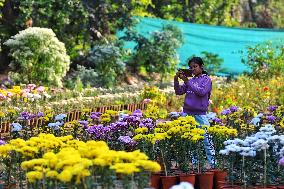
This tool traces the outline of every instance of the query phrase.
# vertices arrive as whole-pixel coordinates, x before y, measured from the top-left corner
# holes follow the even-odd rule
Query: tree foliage
[[[133,39],[137,44],[135,48],[136,52],[133,56],[133,58],[130,62],[130,66],[134,68],[134,71],[138,71],[141,69],[146,69],[146,72],[151,73],[155,72],[164,75],[173,72],[178,62],[178,56],[176,51],[178,47],[182,44],[183,40],[181,31],[176,27],[169,25],[163,27],[162,31],[156,31],[151,34],[149,38],[133,33],[128,37]]]
[[[154,6],[150,8],[151,13],[158,17],[162,18],[195,23],[216,25],[235,26],[253,27],[276,28],[284,28],[284,22],[283,18],[284,12],[284,0],[201,0],[166,0],[162,1],[158,0],[152,0]]]
[[[233,10],[237,9],[237,6],[240,0],[206,0],[202,1],[198,0],[185,0],[181,1],[173,0],[169,0],[163,1],[153,0],[154,7],[152,11],[155,16],[161,17],[167,19],[173,19],[179,21],[185,21],[195,23],[207,24],[218,25],[227,25],[229,26],[238,25],[237,18],[234,18],[232,15]]]
[[[249,46],[245,52],[241,52],[243,53],[242,62],[248,66],[251,70],[251,72],[247,74],[255,78],[265,79],[274,76],[278,76],[283,75],[284,71],[284,47],[283,43],[280,43],[276,45],[268,41],[268,42],[255,45],[256,46]]]
[[[173,0],[70,0],[63,1],[49,0],[0,0],[0,7],[1,11],[0,18],[0,71],[6,70],[11,60],[7,55],[10,50],[2,44],[12,36],[29,27],[34,27],[51,28],[59,39],[65,44],[67,52],[70,56],[73,63],[72,67],[77,68],[76,64],[79,62],[85,62],[86,57],[89,57],[90,49],[95,49],[102,40],[112,35],[116,35],[117,30],[128,28],[129,32],[128,38],[134,39],[137,43],[136,51],[129,65],[133,65],[134,69],[143,70],[149,73],[158,71],[165,73],[172,70],[172,66],[176,64],[177,60],[175,50],[180,39],[170,34],[169,30],[153,33],[150,39],[134,34],[133,27],[136,23],[136,16],[156,17],[194,23],[231,26],[278,28],[284,28],[284,0]],[[92,69],[97,73],[97,66]],[[166,38],[171,39],[166,42]],[[170,48],[166,48],[168,44]],[[113,75],[114,78],[118,77]]]

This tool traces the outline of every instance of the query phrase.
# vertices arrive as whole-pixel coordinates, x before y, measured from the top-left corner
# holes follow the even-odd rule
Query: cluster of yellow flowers
[[[160,119],[164,119],[166,118],[168,114],[166,109],[164,109],[152,104],[151,104],[149,105],[148,105],[146,110],[144,112],[144,116],[148,118],[150,118],[154,120]]]
[[[216,126],[207,127],[208,133],[212,135],[214,135],[218,137],[226,138],[232,136],[237,136],[238,133],[236,129],[229,128],[225,126],[224,126],[214,125]]]
[[[26,89],[22,89],[21,86],[13,86],[12,88],[8,89],[0,89],[0,94],[2,94],[2,96],[6,98],[9,97],[14,97],[12,96],[19,97],[26,97],[27,91]],[[37,87],[34,85],[29,91],[29,93],[33,94],[37,94],[41,92],[48,91],[48,87],[45,87],[41,86]]]
[[[178,136],[182,138],[187,139],[193,142],[199,141],[203,139],[205,131],[201,128],[197,128],[198,123],[195,121],[194,117],[190,116],[185,116],[187,117],[180,117],[176,120],[158,123],[156,128],[154,129],[154,133],[147,134],[148,130],[141,128],[136,129],[135,132],[137,135],[132,138],[137,141],[144,139],[147,141],[149,141],[153,144],[157,141],[159,141],[169,139],[173,137]]]
[[[113,110],[106,110],[106,112],[101,115],[101,122],[104,123],[108,123],[112,121],[112,119],[114,119],[117,115],[118,117],[118,112]]]
[[[146,127],[139,127],[141,128],[136,128],[135,131],[136,134],[140,134],[147,133],[148,132],[148,128]]]
[[[39,156],[45,152],[52,151],[55,149],[59,149],[68,146],[72,138],[72,136],[55,137],[54,135],[50,134],[39,134],[39,136],[30,138],[30,139],[26,141],[22,139],[18,138],[16,139],[10,140],[10,142],[5,145],[0,146],[0,157],[5,157],[9,156],[9,152],[13,150],[19,153],[26,158],[32,158],[36,156]]]
[[[91,175],[92,174],[96,174],[91,171],[95,167],[102,167],[113,170],[118,173],[127,174],[131,174],[143,171],[156,172],[160,170],[160,166],[157,162],[150,161],[146,155],[138,150],[132,152],[118,151],[110,150],[107,144],[102,141],[90,141],[84,142],[73,139],[72,136],[56,137],[51,134],[41,134],[37,137],[33,137],[27,141],[20,139],[11,140],[8,144],[0,146],[0,160],[3,158],[9,158],[9,156],[12,151],[16,151],[24,157],[23,159],[30,159],[30,160],[22,162],[21,167],[27,171],[27,177],[30,182],[34,182],[38,180],[42,180],[44,178],[54,179],[63,182],[75,181],[76,183],[80,183],[82,179]]]
[[[2,118],[6,118],[10,117],[10,118],[17,115],[19,113],[19,109],[15,107],[10,107],[6,108],[6,107],[2,109],[1,107],[0,112],[0,119]]]
[[[255,126],[250,124],[241,124],[240,127],[241,130],[244,131],[254,131],[255,130]]]
[[[281,128],[284,128],[284,117],[283,117],[280,122],[281,123],[279,123]]]

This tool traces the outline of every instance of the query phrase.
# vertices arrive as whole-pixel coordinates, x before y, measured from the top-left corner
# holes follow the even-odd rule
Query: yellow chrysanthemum
[[[71,171],[67,170],[63,170],[60,174],[57,175],[57,179],[58,179],[62,182],[67,183],[65,182],[70,182],[72,178],[72,174]]]
[[[161,170],[161,166],[156,162],[151,161],[147,160],[137,160],[136,162],[135,160],[135,165],[136,163],[137,167],[142,167],[144,170],[152,172],[157,172]]]
[[[146,133],[148,132],[148,128],[146,127],[141,127],[136,129],[135,130],[136,135],[137,134],[141,134]]]
[[[31,171],[26,174],[28,181],[32,183],[38,180],[41,180],[43,177],[43,173],[38,171]]]
[[[49,178],[57,178],[58,174],[58,172],[53,170],[49,171],[46,172],[46,177]]]
[[[110,166],[110,169],[112,169],[116,171],[117,173],[128,174],[126,175],[132,174],[136,172],[138,172],[141,170],[133,163],[117,163],[114,165]]]

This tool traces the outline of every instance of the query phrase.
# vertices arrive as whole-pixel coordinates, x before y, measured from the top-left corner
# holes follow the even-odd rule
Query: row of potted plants
[[[226,148],[228,142],[238,136],[239,141],[255,135],[265,129],[269,123],[273,124],[270,127],[275,129],[275,134],[281,138],[283,130],[281,125],[284,113],[283,106],[272,106],[268,107],[267,111],[260,113],[249,107],[241,108],[234,106],[224,110],[218,115],[211,113],[207,115],[211,122],[211,127],[204,126],[200,129],[192,116],[183,117],[181,112],[172,112],[168,114],[153,105],[149,105],[145,111],[124,112],[108,111],[104,113],[87,111],[81,115],[81,120],[78,121],[66,122],[66,115],[62,114],[57,115],[53,115],[48,112],[44,112],[42,116],[46,122],[31,130],[23,123],[21,128],[16,123],[13,127],[13,137],[20,137],[28,139],[39,133],[52,133],[58,136],[62,136],[70,134],[75,138],[83,140],[105,140],[111,149],[131,151],[139,149],[147,154],[150,159],[160,162],[165,177],[171,175],[175,177],[177,173],[200,173],[206,171],[206,159],[203,144],[203,139],[205,132],[210,134],[215,145],[217,164],[217,168],[225,170],[229,170],[228,175],[229,180],[234,183],[239,182],[244,186],[260,184],[254,180],[263,180],[264,171],[263,160],[263,153],[247,158],[243,161],[243,155],[236,154],[227,158],[227,154],[222,151]],[[281,174],[282,168],[277,165],[281,158],[280,151],[278,153],[271,153],[268,149],[266,152],[269,162],[266,158],[267,165],[272,166],[266,169],[267,181],[273,177],[278,178],[268,182],[266,184],[280,184]],[[247,167],[252,165],[255,167],[254,174],[243,174]],[[253,148],[252,143],[248,143],[249,146],[242,146],[244,152],[249,153],[244,150]],[[25,120],[29,119],[30,114],[26,113],[20,116]],[[193,158],[198,157],[198,163],[192,163]],[[278,145],[280,150],[282,145],[281,141]],[[223,154],[219,154],[220,150]]]

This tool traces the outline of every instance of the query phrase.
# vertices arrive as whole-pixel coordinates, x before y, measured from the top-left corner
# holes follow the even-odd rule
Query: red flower
[[[217,107],[213,107],[213,112],[218,114],[219,113],[219,109]]]
[[[268,85],[267,87],[266,85],[263,89],[264,91],[268,91],[269,89]]]

